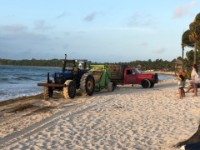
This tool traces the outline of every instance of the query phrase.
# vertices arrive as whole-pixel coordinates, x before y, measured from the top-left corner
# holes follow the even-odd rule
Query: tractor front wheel
[[[64,85],[65,83],[65,87],[63,89],[63,95],[65,99],[69,98],[73,99],[76,95],[76,85],[74,81],[72,80],[69,80],[65,81]]]
[[[89,95],[89,96],[93,95],[95,86],[95,81],[93,75],[89,73],[84,74],[81,78],[80,85],[81,94],[82,93],[84,95]]]

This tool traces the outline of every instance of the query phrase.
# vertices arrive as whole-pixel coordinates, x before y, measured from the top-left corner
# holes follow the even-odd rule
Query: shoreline
[[[163,75],[168,75],[175,76],[175,72],[171,72],[157,71],[144,71],[150,73],[155,73]]]
[[[42,99],[43,97],[43,93],[39,93],[41,94],[37,94],[29,96],[24,96],[10,99],[6,100],[4,100],[0,101],[0,106],[2,106],[10,104],[16,102],[25,101],[31,99]]]
[[[9,103],[7,104],[12,103],[12,101],[16,101],[20,100],[24,99],[22,100],[33,98],[41,98],[42,95],[43,97],[43,91],[40,92],[32,95],[24,96],[18,96],[20,97],[6,99],[0,100],[0,106],[4,104],[5,102],[5,104],[7,103]],[[164,82],[168,80],[173,80],[171,79],[166,79],[160,80],[160,78],[158,82]],[[135,86],[141,86],[136,84],[135,84]],[[167,75],[166,73],[165,75]]]

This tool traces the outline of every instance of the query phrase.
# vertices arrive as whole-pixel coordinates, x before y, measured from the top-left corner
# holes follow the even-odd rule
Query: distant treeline
[[[16,60],[4,59],[0,59],[0,65],[9,65],[24,66],[47,66],[58,67],[62,65],[62,60],[57,59],[45,60],[41,60],[43,59],[39,60],[35,59],[27,60]]]
[[[148,61],[139,61],[139,60],[128,62],[119,62],[114,64],[124,64],[129,66],[140,67],[141,67],[142,70],[159,70],[168,71],[172,71],[174,70],[175,60],[171,61],[161,60],[163,59],[157,59],[154,61],[153,62],[150,58]],[[8,65],[25,66],[40,66],[57,67],[61,67],[62,65],[62,60],[60,59],[42,60],[33,59],[29,60],[16,60],[4,59],[0,59],[0,65]],[[106,62],[104,63],[92,62],[92,64],[111,64]]]

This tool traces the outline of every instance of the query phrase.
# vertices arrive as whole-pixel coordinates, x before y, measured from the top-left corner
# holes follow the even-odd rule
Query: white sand
[[[144,150],[148,149],[157,150],[167,150],[176,149],[172,146],[183,140],[187,139],[194,134],[198,127],[200,115],[200,92],[198,97],[192,97],[192,93],[187,93],[185,98],[181,99],[178,99],[177,90],[177,82],[174,80],[169,80],[155,85],[155,87],[151,89],[143,89],[139,86],[134,87],[130,86],[120,87],[112,93],[104,92],[96,93],[91,97],[77,97],[72,103],[66,103],[66,100],[60,99],[56,101],[51,100],[49,103],[44,103],[44,105],[53,106],[60,106],[56,109],[52,109],[51,112],[38,114],[32,115],[23,119],[23,117],[18,119],[15,123],[7,124],[1,127],[1,131],[0,133],[2,142],[0,143],[1,149],[75,149],[97,149],[114,150],[123,149]],[[33,126],[33,128],[26,131],[24,130],[34,122],[34,118],[39,123]],[[41,120],[52,115],[55,114],[46,121]],[[6,142],[5,138],[8,135],[12,135]],[[25,131],[23,132],[19,132],[19,135],[15,135],[16,131]],[[71,107],[69,106],[75,103],[75,106]]]

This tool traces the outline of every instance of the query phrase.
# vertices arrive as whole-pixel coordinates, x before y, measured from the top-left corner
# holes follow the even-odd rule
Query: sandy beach
[[[113,92],[104,91],[97,93],[90,97],[77,96],[74,100],[67,99],[67,101],[58,95],[48,101],[44,101],[41,95],[18,99],[13,101],[0,103],[0,149],[61,149],[72,149],[81,150],[85,149],[124,150],[173,150],[178,148],[172,147],[179,142],[187,139],[195,133],[198,127],[200,118],[200,94],[196,97],[192,97],[192,93],[187,93],[185,98],[178,100],[177,85],[177,80],[171,79],[157,83],[154,88],[144,89],[140,85],[133,86],[120,86]]]

